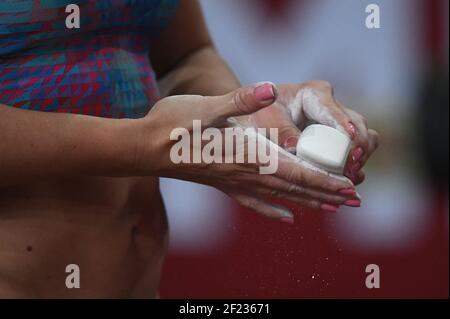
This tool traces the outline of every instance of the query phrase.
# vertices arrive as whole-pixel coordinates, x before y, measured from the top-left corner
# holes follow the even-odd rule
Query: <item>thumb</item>
[[[215,114],[221,120],[225,120],[231,117],[239,116],[253,113],[274,103],[277,97],[277,88],[272,82],[264,82],[255,85],[242,87],[225,95],[215,97],[211,97],[209,102],[213,103],[217,106]]]

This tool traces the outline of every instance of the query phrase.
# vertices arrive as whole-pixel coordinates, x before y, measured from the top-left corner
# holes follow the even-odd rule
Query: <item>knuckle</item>
[[[320,90],[331,92],[333,91],[333,87],[332,85],[329,81],[323,80],[313,80],[306,82],[308,86]]]
[[[251,208],[252,208],[251,206],[252,204],[250,199],[246,197],[238,196],[234,196],[234,198],[238,203],[239,204],[244,207]]]
[[[335,117],[345,122],[347,122],[351,121],[351,119],[343,110],[338,104],[334,103],[335,104],[330,105],[330,110],[331,112],[334,116]]]
[[[299,194],[303,194],[305,193],[305,189],[301,186],[293,184],[291,184],[288,189],[288,192],[291,193]]]
[[[281,136],[281,139],[290,137],[291,136],[297,136],[299,133],[297,128],[291,125],[286,124],[278,128],[278,135]]]
[[[246,202],[246,207],[251,208],[249,209],[257,210],[258,208],[258,203],[259,203],[256,199],[252,198],[247,198],[245,202]]]
[[[333,195],[330,195],[325,198],[322,199],[325,200],[330,203],[335,204],[342,204],[343,200],[344,201],[342,197],[337,196]]]
[[[240,90],[233,95],[233,101],[232,99],[233,104],[236,109],[237,110],[241,112],[245,111],[245,104],[241,95]]]
[[[361,123],[365,126],[367,127],[367,120],[364,116],[357,112],[354,112],[354,115],[357,121]]]
[[[319,209],[321,204],[318,200],[308,200],[308,201],[307,205],[311,208],[315,209]]]
[[[270,191],[270,196],[276,197],[280,197],[280,195],[281,195],[279,191],[275,189],[274,189]]]
[[[249,95],[250,97],[249,91],[248,93],[249,88],[244,88],[236,91],[233,96],[233,104],[237,111],[245,113],[249,113],[249,112],[251,108],[249,104]]]
[[[298,171],[295,167],[292,167],[289,171],[287,176],[287,180],[292,183],[302,184],[304,180],[304,176],[303,176],[302,172]]]
[[[374,148],[375,149],[379,147],[380,142],[380,138],[379,134],[375,131],[372,130],[372,137]]]
[[[335,192],[339,189],[340,189],[342,185],[336,181],[331,177],[330,176],[327,178],[326,185],[326,189],[330,191]]]

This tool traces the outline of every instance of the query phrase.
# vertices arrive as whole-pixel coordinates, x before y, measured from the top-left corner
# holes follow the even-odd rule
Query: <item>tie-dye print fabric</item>
[[[178,0],[0,0],[0,103],[25,109],[53,112],[79,113],[112,118],[137,118],[145,115],[158,98],[158,91],[154,73],[148,57],[149,49],[149,39],[165,26],[177,10]],[[65,9],[68,4],[76,4],[80,7],[81,29],[67,29],[65,23],[68,14]]]

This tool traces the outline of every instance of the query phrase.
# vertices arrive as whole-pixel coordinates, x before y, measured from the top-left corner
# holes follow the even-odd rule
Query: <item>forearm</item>
[[[187,94],[192,94],[208,96],[213,96],[225,94],[238,88],[240,84],[236,77],[221,57],[217,53],[212,46],[205,46],[191,54],[183,60],[172,70],[165,75],[159,82],[161,92],[163,96]]]
[[[132,120],[119,120],[80,115],[51,113],[23,110],[0,104],[0,186],[20,183],[28,180],[66,176],[120,176],[129,174],[133,169],[133,165],[137,130]]]

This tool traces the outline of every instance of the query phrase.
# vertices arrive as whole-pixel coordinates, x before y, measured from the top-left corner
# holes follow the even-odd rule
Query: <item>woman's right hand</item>
[[[244,87],[222,96],[210,97],[191,95],[172,96],[165,98],[156,103],[147,116],[140,120],[138,142],[136,150],[136,170],[144,175],[149,174],[191,181],[212,186],[226,193],[241,204],[269,217],[282,219],[289,222],[293,220],[293,215],[288,209],[272,203],[273,198],[284,199],[299,205],[331,212],[336,211],[339,205],[357,206],[359,200],[353,184],[349,179],[337,176],[312,168],[274,143],[270,143],[271,152],[276,152],[278,159],[276,173],[269,175],[260,174],[261,162],[249,163],[247,155],[248,148],[245,149],[244,163],[225,163],[225,156],[222,157],[222,163],[191,163],[174,163],[171,159],[171,149],[177,141],[169,139],[174,129],[180,128],[189,133],[192,143],[193,121],[200,120],[202,125],[201,129],[216,128],[223,133],[226,128],[237,127],[233,117],[253,113],[272,104],[277,98],[276,87],[269,83]],[[241,145],[236,145],[239,141],[234,140],[234,156]],[[256,140],[262,137],[255,134],[246,137]],[[225,143],[221,143],[222,154],[225,154]],[[242,142],[248,145],[249,139]],[[191,143],[190,152],[194,152]]]

